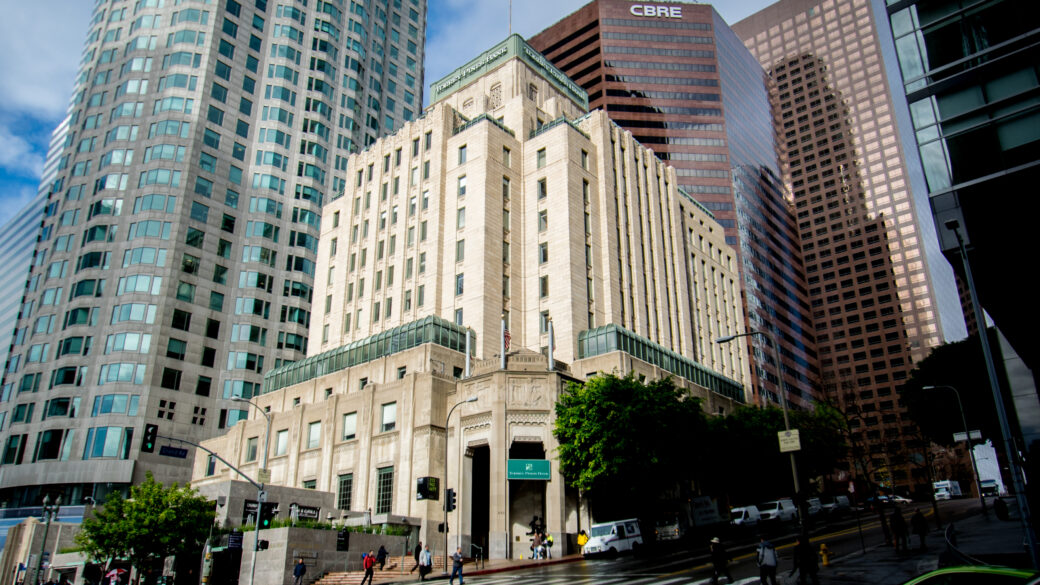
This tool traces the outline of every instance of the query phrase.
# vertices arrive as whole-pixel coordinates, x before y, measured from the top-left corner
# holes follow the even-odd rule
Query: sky
[[[93,2],[85,0],[6,1],[0,25],[0,108],[0,227],[4,224],[35,195],[52,131],[61,121],[66,111],[82,51]],[[429,0],[425,84],[440,78],[506,37],[509,32],[509,0]],[[526,37],[532,36],[584,5],[588,0],[515,0],[512,4],[512,31]],[[770,4],[772,0],[725,0],[714,5],[727,22],[735,22]]]

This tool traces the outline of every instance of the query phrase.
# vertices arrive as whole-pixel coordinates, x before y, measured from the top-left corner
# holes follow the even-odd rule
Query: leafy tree
[[[157,562],[170,555],[197,553],[201,549],[215,515],[212,503],[203,498],[192,488],[175,484],[168,488],[157,482],[149,472],[145,481],[130,488],[130,497],[125,499],[118,493],[111,493],[103,507],[97,508],[93,516],[84,518],[80,531],[74,539],[88,557],[100,561],[122,558],[127,559],[140,572],[146,572]]]
[[[715,494],[726,494],[733,505],[762,501],[767,498],[792,496],[793,486],[789,455],[779,451],[778,432],[784,430],[783,411],[777,407],[761,408],[753,406],[742,406],[726,417],[715,417],[709,420],[709,437],[704,470],[699,479],[703,490]],[[829,473],[846,454],[847,448],[843,435],[845,423],[838,410],[824,404],[818,404],[813,411],[789,411],[791,429],[798,429],[802,449],[796,453],[802,489],[806,490],[809,485],[807,479]]]
[[[558,455],[561,471],[567,482],[588,495],[597,515],[604,517],[629,515],[644,516],[653,509],[660,496],[675,489],[678,483],[692,477],[697,466],[696,457],[703,444],[706,421],[699,399],[691,397],[668,378],[645,383],[638,381],[632,373],[622,378],[612,375],[595,376],[583,384],[570,383],[557,404],[554,434],[559,442]]]
[[[952,386],[959,392],[969,430],[981,430],[984,438],[991,439],[999,451],[1003,443],[978,334],[967,339],[939,346],[916,365],[902,391],[911,418],[926,437],[937,444],[949,446],[953,445],[953,434],[965,431],[955,396],[947,388],[923,389],[927,386]],[[1008,388],[1005,369],[998,366],[998,378],[1002,388]],[[994,330],[990,330],[990,339],[992,348],[999,348]]]

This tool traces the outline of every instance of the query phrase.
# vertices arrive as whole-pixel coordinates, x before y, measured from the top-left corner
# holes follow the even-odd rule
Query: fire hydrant
[[[820,547],[819,553],[821,557],[822,564],[825,568],[829,566],[829,550],[825,544],[821,544]]]

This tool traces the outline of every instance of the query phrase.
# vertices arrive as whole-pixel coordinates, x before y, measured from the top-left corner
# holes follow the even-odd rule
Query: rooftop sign
[[[554,66],[538,52],[529,46],[519,35],[513,34],[505,40],[441,79],[431,84],[431,104],[439,101],[469,84],[514,57],[519,58],[542,76],[565,95],[584,109],[588,110],[588,100],[587,93],[564,73]]]
[[[630,7],[630,13],[635,16],[644,17],[653,17],[682,18],[682,6],[674,6],[642,4],[635,4]]]

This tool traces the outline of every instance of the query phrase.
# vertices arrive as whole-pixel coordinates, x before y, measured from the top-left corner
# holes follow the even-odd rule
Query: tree
[[[966,339],[937,347],[924,359],[916,365],[902,391],[910,417],[926,437],[937,444],[948,446],[954,445],[953,434],[964,431],[961,415],[953,392],[945,388],[923,389],[928,386],[952,386],[958,390],[963,406],[964,414],[970,430],[981,430],[984,438],[991,439],[999,450],[1003,444],[978,334]],[[1008,388],[1005,369],[998,366],[998,378],[1002,388]],[[991,346],[998,349],[995,330],[990,330]]]
[[[726,494],[732,504],[756,502],[764,499],[794,495],[789,456],[779,451],[778,432],[784,430],[782,410],[774,407],[764,408],[743,405],[726,417],[714,417],[708,422],[709,432],[704,467],[699,479],[703,491],[714,494]],[[843,436],[844,420],[837,410],[825,404],[817,404],[813,411],[790,411],[789,416],[792,429],[798,429],[802,449],[796,455],[804,491],[808,486],[807,479],[831,472],[846,453],[847,447]]]
[[[561,472],[568,483],[586,493],[600,516],[644,515],[653,510],[660,496],[675,489],[678,483],[693,476],[706,427],[706,418],[699,399],[690,396],[668,378],[645,383],[638,381],[631,372],[623,378],[608,374],[594,377],[583,384],[570,383],[557,404],[554,434],[559,443],[558,454]]]
[[[77,543],[90,558],[105,562],[119,558],[127,559],[139,572],[146,572],[157,562],[168,556],[180,554],[191,554],[201,550],[215,515],[212,503],[203,498],[191,487],[174,484],[168,488],[157,482],[149,472],[145,481],[130,488],[130,497],[125,499],[118,493],[111,493],[104,506],[96,509],[94,515],[83,519],[81,530],[75,537]]]

